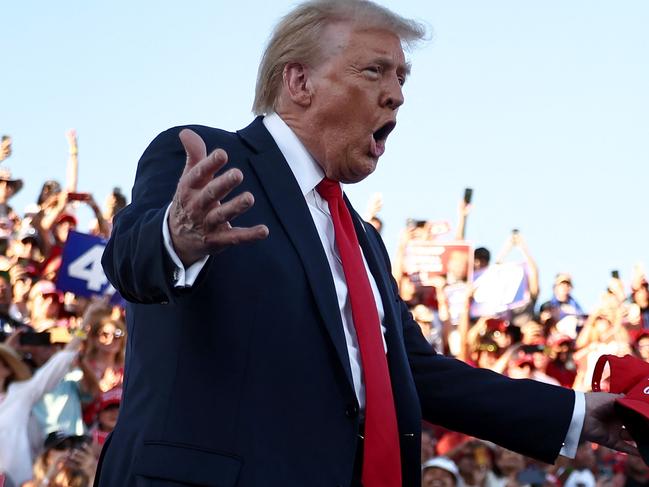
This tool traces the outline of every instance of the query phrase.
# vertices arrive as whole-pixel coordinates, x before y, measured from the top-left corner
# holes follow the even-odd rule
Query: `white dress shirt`
[[[320,196],[315,187],[325,176],[323,171],[291,129],[275,112],[263,118],[263,123],[278,146],[296,179],[308,206],[328,261],[334,281],[340,313],[342,319],[352,376],[357,399],[362,410],[365,404],[365,396],[360,355],[341,261],[335,243],[335,235],[333,223],[327,202]],[[176,267],[174,274],[176,287],[191,287],[207,260],[207,256],[185,269],[173,248],[168,226],[164,224],[162,230],[165,247]],[[582,428],[585,414],[585,402],[583,393],[577,392],[572,420],[561,453],[562,455],[574,458]],[[363,255],[363,259],[377,307],[380,322],[383,322],[384,310],[376,283]],[[382,337],[386,329],[381,323]],[[169,205],[164,220],[168,220]],[[384,347],[387,351],[385,340],[383,336]]]

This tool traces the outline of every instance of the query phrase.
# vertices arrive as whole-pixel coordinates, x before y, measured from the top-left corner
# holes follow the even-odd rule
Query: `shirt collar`
[[[281,118],[278,114],[273,112],[264,117],[263,123],[276,143],[295,177],[304,196],[311,192],[325,176],[322,169],[310,154],[292,130]]]

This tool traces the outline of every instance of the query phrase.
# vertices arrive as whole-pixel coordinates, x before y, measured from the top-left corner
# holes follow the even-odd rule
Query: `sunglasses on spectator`
[[[77,445],[73,438],[69,438],[62,441],[58,444],[53,447],[54,450],[61,451],[68,450],[73,448]]]
[[[100,331],[98,334],[99,337],[106,339],[111,338],[116,339],[120,339],[124,337],[125,336],[125,332],[124,331],[120,329],[116,329],[114,332]]]

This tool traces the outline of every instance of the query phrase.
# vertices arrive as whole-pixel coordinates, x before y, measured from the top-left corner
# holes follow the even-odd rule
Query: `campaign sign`
[[[59,290],[72,292],[81,296],[90,297],[96,295],[109,295],[116,298],[116,291],[109,282],[102,268],[101,260],[107,241],[101,237],[70,231],[69,235],[63,250],[61,267],[58,273],[56,285]]]
[[[492,316],[526,305],[530,299],[527,272],[527,267],[525,263],[505,263],[492,265],[480,273],[476,272],[473,285],[474,289],[473,302],[471,306],[471,317]]]
[[[435,276],[443,276],[452,282],[467,282],[471,277],[473,265],[473,253],[470,245],[465,242],[457,242],[441,243],[434,240],[410,240],[404,249],[403,266],[404,272],[411,276],[417,276],[422,286],[432,286]]]

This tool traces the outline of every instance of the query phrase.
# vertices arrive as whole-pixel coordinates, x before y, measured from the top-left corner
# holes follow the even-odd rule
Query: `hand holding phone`
[[[89,193],[83,192],[69,192],[67,196],[69,201],[88,201],[91,199],[91,195]]]
[[[473,189],[468,187],[464,189],[464,196],[463,198],[466,205],[470,204],[472,199]]]

